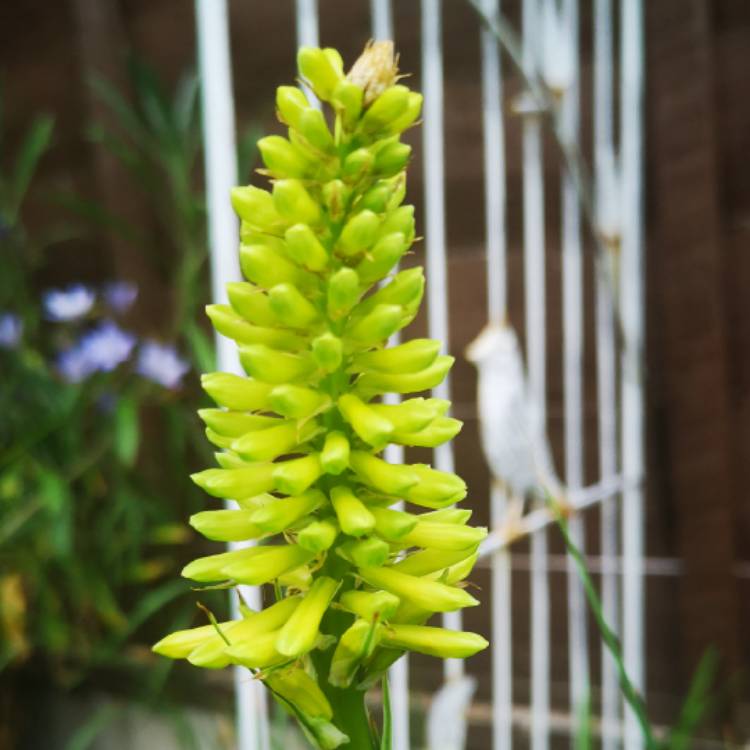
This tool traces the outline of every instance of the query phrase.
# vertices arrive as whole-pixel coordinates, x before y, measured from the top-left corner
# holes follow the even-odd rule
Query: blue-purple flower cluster
[[[109,316],[125,314],[132,306],[138,295],[137,285],[118,280],[104,285],[99,294],[92,288],[79,283],[63,288],[45,291],[42,301],[44,315],[47,320],[62,323],[80,322],[93,317],[97,310],[97,297],[102,301],[105,315],[79,335],[74,342],[59,352],[55,362],[55,368],[64,381],[71,383],[81,383],[96,373],[112,371],[135,357],[135,372],[169,390],[178,389],[190,366],[179,354],[174,346],[147,339],[139,343],[135,335],[125,330]],[[19,316],[10,312],[0,313],[0,349],[16,349],[21,345],[23,325]]]

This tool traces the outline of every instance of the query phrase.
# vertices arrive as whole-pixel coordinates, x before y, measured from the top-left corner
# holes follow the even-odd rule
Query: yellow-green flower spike
[[[423,268],[395,269],[415,240],[414,206],[403,205],[411,148],[400,140],[402,132],[420,119],[422,97],[399,82],[397,60],[390,42],[371,43],[347,75],[340,55],[333,49],[301,48],[298,56],[299,77],[324,105],[320,112],[295,85],[277,90],[276,109],[284,130],[262,138],[258,144],[268,187],[244,186],[233,189],[230,200],[240,219],[240,263],[245,280],[227,284],[228,305],[209,305],[206,312],[218,332],[236,342],[246,376],[220,372],[203,375],[202,385],[217,407],[200,410],[208,440],[216,446],[218,467],[196,473],[192,479],[211,496],[236,501],[237,509],[210,508],[191,517],[190,524],[210,540],[239,542],[257,539],[258,546],[214,553],[186,565],[182,574],[195,582],[221,586],[272,584],[277,602],[240,620],[201,626],[169,635],[153,647],[157,653],[208,668],[244,664],[298,718],[309,740],[319,748],[351,747],[366,750],[381,747],[365,711],[364,693],[403,652],[410,650],[446,658],[468,657],[488,645],[478,634],[445,631],[426,624],[432,615],[479,604],[464,586],[487,530],[467,526],[471,512],[452,507],[467,495],[462,479],[424,464],[390,464],[381,455],[387,443],[433,448],[457,436],[462,424],[448,415],[449,402],[424,395],[442,381],[454,362],[437,341],[419,338],[389,347],[388,339],[415,319],[425,290]],[[388,392],[408,395],[397,405],[382,402]]]

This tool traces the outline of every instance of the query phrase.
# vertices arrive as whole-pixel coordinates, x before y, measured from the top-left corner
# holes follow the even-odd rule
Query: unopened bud
[[[315,435],[318,429],[314,421],[298,426],[296,420],[279,420],[279,424],[265,429],[253,431],[233,440],[231,446],[232,450],[247,460],[252,461],[271,461],[281,455],[293,452]]]
[[[378,568],[362,568],[357,572],[365,582],[376,588],[383,589],[397,596],[403,601],[410,602],[427,611],[434,612],[454,611],[465,607],[479,605],[478,601],[463,589],[449,586],[439,582],[409,575],[391,568],[382,567]]]
[[[349,487],[341,485],[333,488],[330,495],[330,499],[336,513],[341,530],[347,535],[359,537],[371,532],[375,526],[375,520],[372,514],[362,502],[354,494]]]
[[[298,68],[301,75],[310,85],[316,95],[321,99],[325,101],[329,100],[338,83],[344,78],[343,71],[343,63],[336,50],[307,47],[303,47],[298,50],[297,60]]]
[[[344,689],[350,686],[360,664],[372,655],[380,640],[380,628],[372,623],[361,620],[357,620],[341,635],[333,655],[329,672],[329,681],[333,686]]]
[[[436,358],[432,365],[418,372],[413,373],[395,374],[376,372],[367,372],[361,375],[357,382],[358,389],[364,393],[381,393],[385,392],[412,393],[431,389],[443,381],[454,362],[454,356],[444,355]]]
[[[331,578],[321,576],[315,580],[312,586],[294,612],[280,630],[275,644],[278,651],[288,657],[297,657],[311,650],[315,644],[321,620],[327,609],[340,584]]]
[[[429,549],[416,552],[397,562],[393,567],[400,572],[419,577],[441,572],[459,563],[473,555],[473,549],[469,549],[447,551],[441,550]]]
[[[333,544],[339,532],[339,528],[336,522],[332,519],[322,519],[324,520],[314,521],[308,525],[298,533],[297,538],[298,545],[306,549],[316,553],[324,551],[330,548]]]
[[[269,291],[269,299],[272,311],[289,327],[303,329],[319,319],[319,314],[315,306],[306,299],[294,285],[287,283],[273,286]]]
[[[274,488],[272,473],[274,469],[273,464],[255,464],[255,465],[234,469],[210,469],[191,475],[191,479],[209,494],[221,498],[243,498],[252,497],[270,491]]]
[[[252,522],[265,533],[276,534],[287,529],[325,503],[326,499],[322,492],[318,490],[310,490],[295,497],[290,497],[278,500],[276,502],[267,504],[255,511],[251,515]]]
[[[243,510],[220,510],[218,511],[208,511],[200,512],[191,516],[189,521],[191,526],[208,539],[219,541],[239,541],[259,538],[265,531],[250,520],[251,512]]]
[[[326,474],[339,475],[349,466],[350,445],[345,435],[339,431],[330,431],[326,437],[323,449],[320,455],[321,465]]]
[[[375,531],[382,537],[387,540],[392,541],[400,540],[408,534],[417,526],[418,520],[416,516],[402,511],[384,508],[372,508],[371,510],[376,522]]]
[[[438,523],[426,521],[419,521],[411,532],[405,535],[401,541],[409,546],[446,550],[463,549],[474,547],[487,536],[487,529],[483,527],[475,527],[446,523]]]
[[[231,200],[233,208],[239,217],[251,226],[264,231],[274,231],[284,223],[274,204],[272,197],[266,190],[249,185],[241,187],[236,187],[231,190]]]
[[[386,340],[401,327],[401,322],[403,315],[403,310],[400,306],[392,305],[378,305],[373,311],[349,326],[346,331],[346,335],[361,345],[368,346],[374,346]]]
[[[301,666],[295,666],[289,669],[272,671],[263,679],[271,690],[305,716],[313,719],[320,718],[328,720],[333,719],[333,711],[325,695],[315,680]]]
[[[308,354],[296,354],[272,349],[262,345],[248,345],[240,348],[240,361],[248,374],[261,381],[272,384],[279,384],[304,379],[312,373],[315,366]]]
[[[289,495],[295,495],[300,494],[309,488],[322,474],[322,469],[318,456],[313,454],[275,464],[273,470],[273,481],[276,490]]]
[[[276,99],[276,105],[281,121],[291,127],[298,128],[299,119],[304,111],[309,109],[310,105],[305,95],[299,88],[292,86],[281,86],[277,88]]]
[[[399,118],[406,110],[409,102],[409,89],[402,85],[396,85],[384,90],[365,112],[361,119],[360,126],[363,132],[373,133],[384,129]]]
[[[393,373],[411,373],[420,371],[430,366],[438,356],[441,346],[439,341],[432,339],[414,339],[400,345],[362,353],[354,357],[350,371],[359,372],[370,370]]]
[[[265,289],[269,289],[281,283],[290,283],[307,293],[317,288],[319,282],[313,275],[297,267],[292,261],[288,260],[264,245],[242,245],[240,249],[240,262],[243,273],[246,278]]]
[[[400,603],[400,598],[386,591],[379,591],[369,592],[358,590],[348,590],[339,597],[341,606],[368,622],[389,620],[395,613]]]
[[[360,116],[362,110],[363,100],[363,90],[357,85],[347,80],[343,80],[337,84],[332,93],[330,101],[335,110],[341,114],[344,127],[348,130],[352,130]]]
[[[409,94],[406,106],[399,116],[390,122],[385,130],[392,134],[400,134],[414,124],[418,119],[422,109],[423,100],[423,96],[417,92],[409,92]]]
[[[316,224],[320,221],[321,213],[317,202],[313,199],[299,180],[285,179],[274,182],[273,191],[273,204],[280,215],[290,222],[295,223]]]
[[[421,430],[442,414],[449,406],[449,401],[440,399],[425,399],[420,397],[409,399],[398,404],[371,404],[371,408],[391,422],[396,432],[412,433]]]
[[[381,416],[359,398],[352,394],[343,394],[338,401],[338,407],[342,415],[359,437],[366,442],[374,447],[379,448],[385,445],[393,431],[393,426],[385,417]]]
[[[337,548],[337,553],[352,563],[357,567],[377,567],[383,565],[388,559],[390,552],[390,547],[386,542],[376,537],[369,537],[359,540],[351,540],[343,544]]]
[[[342,164],[342,175],[351,182],[355,182],[371,171],[374,165],[375,158],[371,150],[367,148],[359,148],[347,155]]]
[[[467,658],[488,647],[488,641],[476,633],[450,630],[437,627],[418,625],[393,625],[383,630],[382,641],[384,645],[425,654],[442,658]]]
[[[368,254],[355,268],[362,283],[369,285],[384,278],[399,261],[408,248],[404,234],[396,231],[381,237]]]
[[[333,372],[338,369],[341,364],[343,357],[343,345],[341,339],[328,331],[312,341],[312,351],[313,357],[318,366],[325,372]]]
[[[419,447],[433,448],[443,444],[454,438],[460,431],[463,425],[462,421],[447,417],[442,417],[435,420],[423,429],[417,432],[394,432],[393,441],[401,445]]]
[[[350,190],[343,181],[338,179],[327,182],[324,186],[322,192],[324,203],[331,221],[338,222],[343,218],[347,209]]]
[[[264,327],[271,327],[279,325],[279,321],[271,310],[268,299],[261,288],[248,282],[230,282],[226,284],[226,288],[230,303],[233,309],[252,324]]]
[[[272,581],[288,571],[307,563],[312,559],[313,554],[295,545],[279,545],[252,548],[259,554],[226,564],[222,569],[223,578],[231,579],[239,583],[250,585],[261,585]]]
[[[332,135],[329,130],[322,112],[313,108],[308,108],[301,113],[296,128],[307,141],[314,147],[324,152],[330,152],[334,147],[334,140]]]
[[[304,178],[310,172],[310,162],[286,138],[276,135],[261,138],[257,143],[263,162],[274,178]]]
[[[286,231],[285,238],[287,245],[287,252],[295,262],[313,271],[320,271],[326,268],[329,260],[328,253],[315,234],[306,224],[295,224]]]
[[[330,403],[330,398],[316,390],[303,386],[284,384],[275,387],[271,390],[268,399],[268,403],[271,409],[282,416],[297,419],[303,419],[321,411]]]
[[[352,468],[362,481],[374,489],[389,495],[400,495],[410,489],[419,481],[419,477],[410,466],[389,463],[377,457],[363,451],[352,451],[350,458],[350,464]]]
[[[336,252],[343,257],[353,257],[365,251],[374,242],[380,222],[378,216],[370,210],[363,210],[353,216],[345,225],[336,245]]]
[[[374,170],[377,174],[387,177],[393,176],[405,169],[411,156],[412,148],[407,144],[398,142],[394,142],[379,150],[376,157]]]
[[[276,348],[295,351],[302,349],[306,343],[305,339],[291,332],[275,328],[257,326],[248,322],[234,311],[231,307],[224,305],[207,305],[206,312],[216,330],[223,335],[228,337],[241,344],[262,344]]]
[[[349,268],[342,268],[331,276],[328,284],[327,303],[327,309],[330,316],[335,319],[340,318],[347,314],[356,303],[361,293],[360,280],[357,272]]]

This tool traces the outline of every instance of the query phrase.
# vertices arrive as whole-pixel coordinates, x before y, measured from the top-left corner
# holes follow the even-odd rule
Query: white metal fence
[[[478,52],[481,56],[484,130],[488,321],[504,321],[507,309],[507,265],[503,69],[499,39],[530,90],[523,116],[524,294],[526,326],[525,348],[530,392],[543,410],[547,400],[545,310],[546,253],[544,212],[543,129],[548,120],[561,149],[562,289],[565,481],[573,511],[569,527],[576,543],[585,550],[583,512],[594,505],[600,506],[599,551],[605,563],[600,579],[604,612],[622,638],[626,666],[636,686],[644,689],[643,470],[642,354],[644,302],[643,286],[642,137],[643,58],[642,0],[590,0],[579,10],[579,0],[522,0],[522,27],[519,48],[501,16],[500,0],[471,0],[477,11]],[[531,703],[526,713],[514,704],[512,661],[511,559],[504,533],[506,498],[494,482],[489,501],[494,532],[481,549],[491,566],[492,716],[494,750],[512,748],[514,724],[529,726],[531,750],[547,750],[552,728],[550,704],[550,623],[547,536],[550,518],[544,509],[532,509],[516,527],[530,537]],[[236,223],[226,198],[236,179],[226,0],[195,0],[205,117],[206,165],[214,296],[223,299],[225,281],[239,277],[236,258]],[[428,333],[449,345],[444,156],[441,0],[421,0],[421,13],[425,227]],[[599,716],[604,749],[641,747],[635,718],[622,709],[613,660],[603,652],[601,675],[590,674],[585,601],[580,583],[569,565],[567,598],[570,713],[573,717],[591,682],[600,686]],[[581,9],[593,12],[593,178],[590,185],[579,161]],[[596,348],[599,478],[593,485],[584,485],[583,353],[586,346]],[[259,686],[237,673],[240,750],[269,750],[265,701]],[[617,272],[606,274],[603,262],[597,265],[594,341],[584,340],[584,273],[587,245],[607,246]],[[394,665],[391,676],[395,750],[409,750],[409,679],[407,658]],[[318,45],[318,0],[295,0],[297,44]],[[397,38],[390,0],[370,0],[372,38]],[[236,354],[218,337],[219,368],[237,370]],[[435,466],[451,472],[455,463],[451,446],[435,450]],[[445,680],[462,676],[463,662],[447,660]],[[560,103],[551,104],[548,83],[562,85]],[[460,613],[445,615],[445,627],[461,628]],[[436,389],[435,396],[450,398],[448,380]],[[400,447],[390,447],[389,460],[401,461]],[[615,102],[619,112],[619,128],[615,128]]]

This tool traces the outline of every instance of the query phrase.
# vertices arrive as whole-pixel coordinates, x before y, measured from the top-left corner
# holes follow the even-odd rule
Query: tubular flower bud
[[[306,343],[305,339],[289,331],[276,328],[261,327],[248,322],[229,307],[224,305],[208,305],[205,310],[217,331],[240,344],[261,344],[284,350],[298,351],[304,348]]]
[[[322,576],[317,578],[301,603],[281,629],[276,640],[276,647],[279,652],[289,657],[295,657],[307,652],[312,648],[318,635],[318,629],[323,616],[327,609],[340,584],[329,577]]]
[[[361,662],[370,657],[380,641],[380,627],[364,620],[356,620],[342,635],[333,654],[329,676],[329,682],[336,687],[343,688],[349,687]]]
[[[253,284],[246,282],[229,282],[226,287],[231,307],[247,321],[261,327],[275,327],[281,324],[271,309],[268,297],[264,294],[262,289]]]
[[[418,120],[423,97],[398,83],[392,43],[372,43],[347,76],[336,50],[304,47],[298,52],[299,77],[331,111],[319,111],[296,86],[279,87],[276,98],[277,115],[289,132],[264,137],[258,145],[270,182],[267,190],[249,185],[232,190],[231,200],[240,220],[240,264],[245,280],[227,285],[229,305],[210,305],[206,311],[216,331],[236,342],[246,376],[220,372],[203,375],[202,386],[218,407],[199,411],[219,464],[191,476],[209,495],[236,501],[237,510],[208,509],[191,517],[190,524],[209,539],[225,542],[263,541],[227,551],[219,549],[186,565],[182,574],[191,581],[222,587],[268,584],[279,601],[261,612],[243,612],[243,619],[176,632],[155,645],[156,652],[207,668],[244,664],[296,718],[318,748],[380,747],[366,719],[364,692],[407,650],[454,658],[469,656],[487,645],[480,636],[424,627],[431,615],[478,604],[461,583],[470,573],[486,530],[467,526],[471,512],[451,507],[466,495],[465,483],[455,475],[420,464],[391,464],[380,454],[388,443],[433,448],[456,436],[462,424],[448,415],[449,401],[415,396],[393,405],[381,397],[388,393],[415,394],[436,387],[448,373],[454,358],[440,354],[441,342],[421,338],[390,347],[389,337],[415,319],[425,290],[423,268],[393,270],[415,240],[414,206],[403,205],[410,148],[400,141],[400,133]],[[431,512],[409,513],[391,507],[404,500]]]
[[[382,630],[382,644],[395,648],[406,649],[441,658],[466,658],[486,648],[489,644],[484,638],[476,633],[447,630],[442,628],[416,625],[392,625]]]
[[[280,136],[268,136],[258,141],[258,148],[264,163],[271,175],[277,178],[284,178],[288,177],[301,178],[305,177],[310,169],[310,163],[291,142]]]
[[[400,373],[412,373],[420,371],[430,366],[438,356],[441,342],[429,339],[415,339],[408,342],[392,347],[375,351],[366,352],[354,357],[350,370],[354,372],[361,372],[371,370],[379,372]]]
[[[190,517],[190,525],[208,539],[220,541],[239,541],[258,538],[265,533],[262,528],[250,520],[252,513],[245,510],[221,510],[217,511],[206,511],[197,513]]]
[[[345,434],[334,430],[326,436],[325,443],[320,455],[321,466],[326,473],[334,475],[339,475],[349,466],[350,444]]]
[[[285,233],[286,248],[289,255],[295,262],[313,271],[321,271],[327,266],[329,258],[326,250],[310,227],[305,224],[296,224],[288,228]]]
[[[301,495],[280,500],[265,505],[252,513],[250,517],[252,522],[265,533],[278,533],[290,527],[295,523],[325,503],[325,496],[318,490],[309,490]]]
[[[338,486],[331,491],[330,499],[342,530],[345,534],[355,537],[359,537],[372,531],[375,526],[375,520],[372,514],[348,487]]]
[[[311,552],[321,552],[330,549],[334,542],[339,532],[338,524],[332,519],[325,519],[318,521],[313,521],[299,532],[297,539],[298,545]]]
[[[370,537],[357,541],[350,541],[343,544],[337,550],[340,555],[354,564],[358,567],[377,567],[383,565],[388,559],[390,551],[389,545],[382,540],[376,537]]]
[[[342,594],[340,601],[341,606],[364,620],[368,622],[379,621],[388,621],[396,612],[401,601],[397,596],[385,591],[368,592],[359,590],[349,590]]]
[[[308,387],[293,385],[279,385],[270,390],[268,397],[269,407],[278,414],[292,418],[306,418],[325,409],[330,402],[330,398],[316,390]]]

